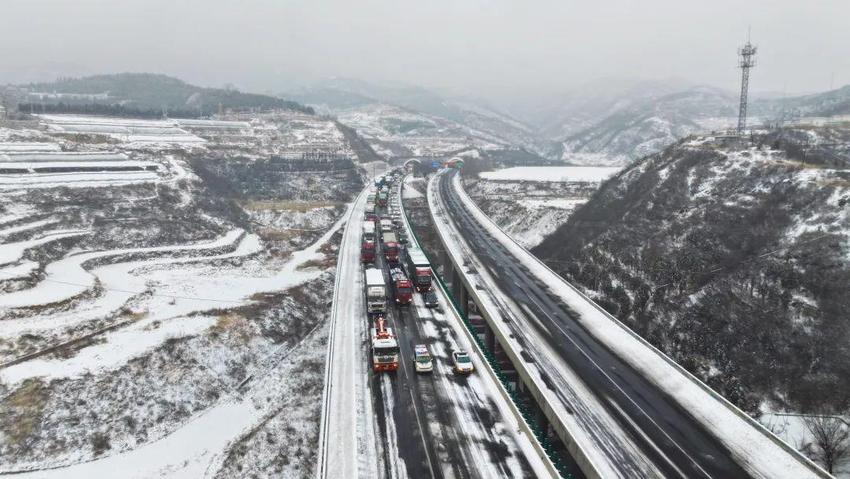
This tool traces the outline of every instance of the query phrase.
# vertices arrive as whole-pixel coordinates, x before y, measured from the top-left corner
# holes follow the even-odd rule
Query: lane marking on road
[[[419,430],[429,469],[432,479],[435,479],[436,477],[427,443],[425,439],[425,435],[424,428],[422,424],[419,411],[416,405],[416,401],[414,396],[413,391],[407,370],[407,364],[404,359],[405,355],[401,353],[400,347],[399,349],[399,355],[401,359],[403,373],[408,386],[408,391],[410,396]]]
[[[575,347],[614,387],[622,393],[624,397],[654,425],[658,431],[672,443],[684,456],[688,458],[703,475],[708,478],[712,477],[705,469],[672,438],[637,402],[633,400],[629,394],[615,381],[610,376],[562,327],[559,322],[553,319],[549,314],[530,294],[527,298],[534,303],[538,308],[550,321]],[[665,455],[661,456],[675,469],[679,471],[678,467]],[[653,448],[658,449],[657,445],[649,441]],[[682,477],[687,478],[683,473]]]
[[[666,456],[662,449],[657,446],[645,433],[622,409],[611,397],[605,396],[606,401],[617,411],[619,415],[631,425],[633,430],[637,432],[656,452],[659,456],[663,457],[668,464],[683,478],[687,478],[687,475],[680,469],[676,465],[670,458]]]
[[[530,294],[526,293],[528,297],[539,309],[577,349],[585,358],[589,360],[598,371],[634,405],[655,427],[665,437],[706,477],[711,478],[710,474],[669,435],[657,422],[620,387],[618,383],[613,380],[564,329],[559,322],[554,320],[550,315]],[[480,227],[476,220],[470,221],[470,215],[465,206],[458,206],[460,201],[455,198],[448,198],[452,195],[439,194],[438,199],[454,207],[459,219],[466,221],[457,221],[449,212],[448,216],[454,221],[456,231],[460,232],[459,223],[466,223],[472,230]],[[665,456],[661,456],[675,469],[681,474],[681,470]],[[512,283],[521,289],[525,289],[512,278]],[[456,188],[445,187],[448,190],[456,192]],[[657,446],[650,441],[651,446],[657,450]],[[477,232],[473,231],[476,236],[480,236]],[[502,253],[509,257],[513,255]],[[448,199],[443,199],[443,196],[447,196]],[[497,290],[501,290],[497,284]]]

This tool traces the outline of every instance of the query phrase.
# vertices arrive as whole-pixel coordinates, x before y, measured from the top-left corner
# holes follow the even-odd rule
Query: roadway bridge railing
[[[408,213],[406,208],[402,207],[402,212],[415,245],[425,254],[432,266],[432,273],[445,297],[450,301],[454,316],[461,319],[464,326],[463,331],[476,349],[476,354],[486,360],[485,372],[493,378],[495,383],[499,385],[499,390],[514,414],[517,418],[521,428],[532,440],[532,444],[538,454],[542,458],[554,477],[572,478],[563,459],[557,454],[545,432],[535,420],[534,415],[516,391],[510,387],[509,382],[492,350],[487,348],[477,333],[467,314],[466,309],[460,303],[442,277],[436,270],[437,261],[422,247],[422,243],[414,227],[414,222]]]
[[[575,306],[576,297],[584,304],[580,305],[583,314],[593,314],[594,318],[609,323],[601,327],[616,328],[617,337],[631,342],[629,352],[645,363],[639,370],[643,372],[653,368],[669,378],[657,381],[659,388],[670,392],[683,407],[691,409],[693,416],[714,432],[724,444],[729,447],[734,458],[754,477],[777,477],[776,471],[786,471],[779,477],[831,477],[828,473],[790,446],[630,329],[557,274],[515,241],[479,209],[463,190],[458,178],[454,178],[450,187],[455,188],[463,203],[480,224],[487,222],[495,241],[499,241],[512,255],[523,260],[525,268],[544,284],[552,285],[553,290],[559,289],[572,300],[569,306]],[[602,477],[588,452],[590,445],[578,443],[556,411],[557,405],[549,404],[544,389],[524,367],[525,359],[511,350],[512,340],[501,335],[498,327],[499,311],[488,311],[488,301],[481,301],[479,290],[482,276],[468,271],[460,251],[456,251],[459,231],[448,216],[439,216],[438,211],[445,206],[437,203],[432,187],[439,179],[439,174],[430,180],[428,201],[435,227],[453,268],[470,297],[475,301],[487,322],[493,327],[501,345],[536,399],[554,429],[588,477]]]
[[[593,457],[568,429],[562,417],[567,413],[549,400],[550,396],[544,393],[546,386],[539,383],[539,374],[531,369],[519,349],[510,347],[515,341],[508,330],[504,329],[500,311],[492,311],[483,299],[477,283],[466,272],[467,264],[459,249],[446,240],[451,220],[446,217],[441,217],[439,213],[442,209],[432,192],[436,182],[440,180],[435,176],[429,181],[427,199],[432,221],[443,245],[444,254],[454,281],[461,283],[460,296],[470,299],[478,305],[478,310],[489,326],[496,339],[513,366],[519,378],[518,386],[523,387],[533,398],[539,410],[544,416],[569,453],[571,458],[586,477],[592,479],[599,479],[611,476],[605,474],[606,470],[598,465]],[[514,390],[511,397],[522,409],[522,413],[529,426],[550,454],[554,452],[543,428],[535,419],[535,415]],[[496,362],[493,354],[485,354],[489,361]],[[465,312],[466,308],[460,305],[458,299],[454,298],[460,310]],[[467,316],[463,314],[468,328],[472,328]],[[507,383],[504,374],[500,374],[500,380]],[[555,458],[560,466],[565,467],[562,460]],[[488,350],[481,344],[481,349]]]

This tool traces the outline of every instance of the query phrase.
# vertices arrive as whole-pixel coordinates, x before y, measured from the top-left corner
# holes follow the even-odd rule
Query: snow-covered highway
[[[824,472],[787,446],[634,335],[558,277],[510,239],[478,209],[465,194],[455,173],[443,173],[433,178],[429,186],[429,202],[437,229],[469,292],[484,313],[521,375],[531,380],[535,398],[588,477],[828,477]]]
[[[445,478],[555,477],[553,467],[532,435],[528,433],[499,383],[481,358],[474,357],[476,373],[467,377],[456,377],[451,370],[451,351],[462,349],[475,353],[475,343],[443,290],[437,286],[439,308],[427,309],[420,296],[415,293],[414,303],[405,307],[391,307],[387,318],[398,337],[400,352],[399,370],[394,373],[375,373],[371,371],[366,324],[367,318],[363,295],[363,270],[359,258],[360,232],[365,206],[365,194],[361,194],[352,210],[340,248],[325,383],[317,477],[420,477]],[[434,359],[434,373],[417,375],[412,364],[413,344],[428,344]],[[410,228],[405,219],[403,226],[415,244]],[[384,266],[379,255],[375,266]]]

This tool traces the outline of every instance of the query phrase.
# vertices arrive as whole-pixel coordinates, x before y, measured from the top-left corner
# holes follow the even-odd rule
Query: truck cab
[[[384,242],[384,248],[385,258],[387,262],[393,264],[398,263],[399,257],[399,244],[395,242]]]
[[[374,372],[394,371],[398,369],[399,361],[399,349],[397,341],[391,328],[387,328],[383,316],[376,319],[376,326],[371,331],[372,360]]]

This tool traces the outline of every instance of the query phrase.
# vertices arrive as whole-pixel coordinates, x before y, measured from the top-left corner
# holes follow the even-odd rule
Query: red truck
[[[373,263],[375,260],[375,243],[368,241],[363,241],[361,245],[361,261],[364,263]]]
[[[378,317],[375,323],[375,327],[371,331],[371,337],[373,368],[374,372],[389,371],[394,371],[398,369],[399,361],[399,349],[397,340],[391,328],[386,327],[385,321],[383,317]]]
[[[413,284],[407,277],[404,272],[400,267],[394,267],[390,269],[391,282],[395,301],[397,305],[409,305],[413,299]]]
[[[408,272],[411,276],[417,291],[424,293],[430,291],[432,287],[432,272],[430,263],[426,255],[418,248],[412,247],[407,249],[406,254],[406,264]]]
[[[399,262],[399,245],[395,233],[391,232],[385,232],[382,236],[383,247],[385,258],[388,263],[395,264]]]

